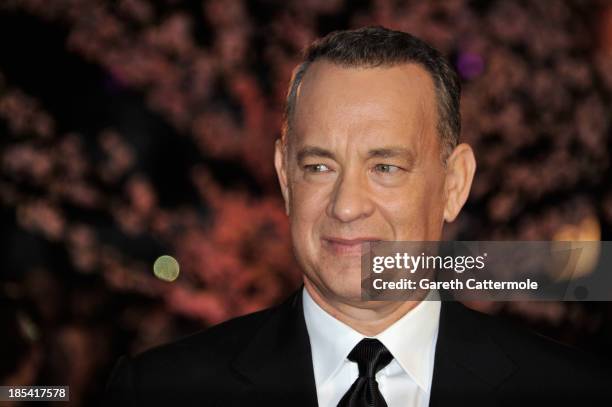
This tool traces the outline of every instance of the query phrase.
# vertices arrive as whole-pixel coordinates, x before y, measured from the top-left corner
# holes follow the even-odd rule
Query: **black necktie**
[[[348,359],[358,363],[359,372],[359,376],[339,402],[337,407],[386,407],[387,405],[378,387],[378,384],[375,378],[376,373],[392,361],[393,357],[384,345],[379,340],[366,338],[359,342],[348,355]]]

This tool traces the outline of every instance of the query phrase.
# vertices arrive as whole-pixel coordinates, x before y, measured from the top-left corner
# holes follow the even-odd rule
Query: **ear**
[[[444,212],[444,220],[449,223],[454,221],[468,198],[476,168],[476,162],[472,148],[468,144],[462,143],[455,148],[447,161],[445,188],[445,192],[446,200]]]
[[[289,215],[290,211],[290,196],[288,187],[287,170],[286,166],[287,158],[286,156],[287,152],[285,142],[280,138],[276,140],[275,145],[274,163],[281,190],[285,204],[286,214]]]

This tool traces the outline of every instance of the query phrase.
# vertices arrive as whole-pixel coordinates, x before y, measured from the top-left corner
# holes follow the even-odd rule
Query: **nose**
[[[327,215],[346,223],[370,216],[374,209],[374,205],[370,198],[369,189],[367,178],[357,171],[348,172],[344,170],[337,179],[332,198],[327,209]]]

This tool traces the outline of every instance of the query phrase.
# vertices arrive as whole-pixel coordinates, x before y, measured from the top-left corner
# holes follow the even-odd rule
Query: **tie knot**
[[[386,347],[377,339],[365,338],[358,343],[348,355],[348,359],[357,363],[358,365],[360,377],[374,377],[378,371],[382,369],[392,361],[393,357]]]

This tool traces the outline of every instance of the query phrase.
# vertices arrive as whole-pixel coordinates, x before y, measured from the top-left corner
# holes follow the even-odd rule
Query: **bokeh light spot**
[[[176,259],[170,256],[166,255],[161,255],[155,262],[153,266],[153,270],[156,277],[162,280],[170,282],[176,280],[179,274],[180,269],[179,264]]]

